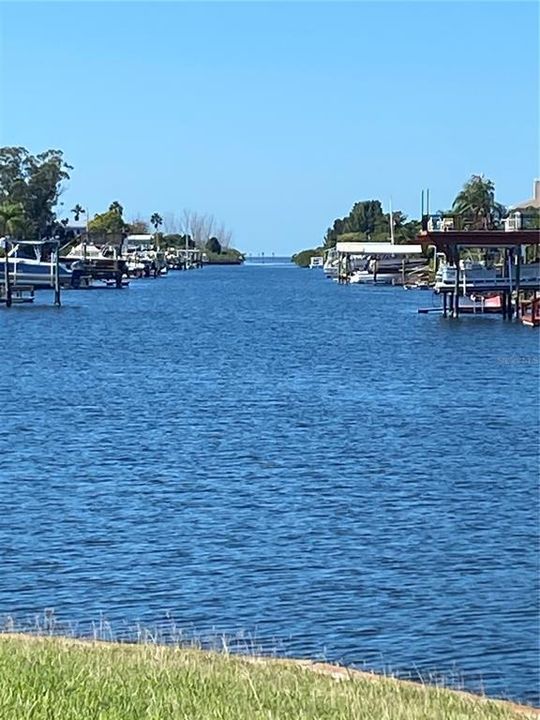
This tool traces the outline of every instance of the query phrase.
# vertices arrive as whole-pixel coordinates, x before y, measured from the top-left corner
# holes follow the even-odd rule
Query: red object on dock
[[[540,297],[536,297],[536,298],[522,302],[521,309],[521,319],[523,324],[532,327],[540,327]]]
[[[501,298],[500,294],[490,295],[485,296],[480,294],[474,294],[470,296],[460,299],[460,313],[472,314],[491,313],[502,313],[502,308]]]

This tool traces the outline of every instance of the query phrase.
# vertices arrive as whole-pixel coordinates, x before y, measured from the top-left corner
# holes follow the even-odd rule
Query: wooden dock
[[[416,238],[414,243],[420,243],[426,253],[430,248],[436,255],[443,254],[447,264],[454,272],[452,284],[441,284],[435,291],[442,295],[443,304],[442,311],[444,317],[458,318],[463,309],[464,304],[461,299],[474,294],[486,297],[500,296],[500,312],[503,318],[508,319],[520,316],[524,302],[536,297],[536,293],[540,291],[540,284],[537,277],[530,278],[525,276],[524,268],[530,268],[524,262],[529,247],[533,250],[528,252],[538,260],[540,253],[540,230],[529,228],[517,229],[509,231],[505,229],[464,229],[463,218],[454,217],[449,224],[441,229],[440,219],[436,217],[438,225],[433,221],[436,216],[424,215],[422,219],[422,230]],[[473,283],[466,281],[466,271],[463,267],[464,252],[498,250],[502,264],[502,276],[491,279],[479,280]]]
[[[7,303],[9,298],[11,304],[30,304],[34,302],[35,296],[35,288],[31,285],[24,285],[20,284],[10,285],[6,292],[6,284],[0,284],[0,303],[5,304]]]

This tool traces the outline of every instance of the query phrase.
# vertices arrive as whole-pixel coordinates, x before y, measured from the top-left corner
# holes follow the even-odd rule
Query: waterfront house
[[[533,197],[528,200],[522,202],[512,206],[511,210],[523,210],[532,208],[540,211],[540,179],[535,179],[533,183]]]

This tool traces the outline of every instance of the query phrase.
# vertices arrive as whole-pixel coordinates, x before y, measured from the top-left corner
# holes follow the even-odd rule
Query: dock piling
[[[455,254],[454,256],[456,271],[455,277],[454,300],[453,317],[458,319],[459,315],[459,304],[460,282],[460,250],[459,246],[456,246]]]
[[[4,284],[5,302],[6,308],[11,307],[12,303],[12,293],[10,276],[9,271],[8,257],[9,243],[6,237],[4,244],[5,258],[4,269]]]
[[[61,304],[61,295],[59,266],[60,260],[59,244],[58,243],[54,251],[54,305],[60,308]]]

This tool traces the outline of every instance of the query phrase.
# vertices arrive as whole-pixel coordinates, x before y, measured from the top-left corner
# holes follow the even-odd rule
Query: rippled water
[[[339,287],[315,271],[269,265],[211,269],[134,282],[127,291],[66,292],[61,310],[47,305],[51,297],[40,293],[38,306],[0,310],[1,371],[0,376],[0,613],[23,618],[52,606],[59,617],[75,620],[95,619],[103,611],[109,620],[154,622],[171,612],[180,626],[230,633],[247,630],[263,643],[272,638],[290,655],[321,656],[351,664],[414,674],[435,671],[459,677],[470,687],[538,703],[538,333],[498,318],[461,318],[458,322],[415,313],[418,306],[431,304],[431,294],[390,288]]]

